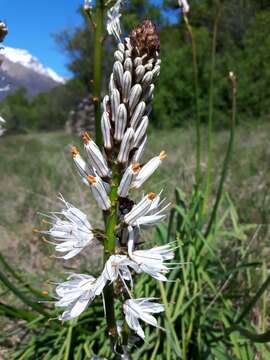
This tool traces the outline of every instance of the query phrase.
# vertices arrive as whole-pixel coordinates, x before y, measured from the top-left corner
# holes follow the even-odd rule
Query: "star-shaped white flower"
[[[125,315],[125,319],[129,327],[134,330],[137,334],[139,336],[143,339],[145,338],[144,332],[139,322],[139,319],[155,327],[159,327],[156,318],[150,314],[155,313],[159,313],[164,311],[164,305],[152,302],[150,302],[156,298],[141,298],[139,299],[132,299],[126,300],[123,306],[123,310]]]
[[[184,14],[188,13],[190,9],[190,7],[187,0],[178,0],[179,6],[181,7]]]
[[[166,215],[163,213],[167,208],[170,204],[165,205],[164,207],[160,209],[161,206],[165,200],[160,201],[160,197],[161,193],[157,194],[153,193],[150,193],[145,196],[142,199],[138,204],[134,205],[130,212],[124,216],[124,220],[126,224],[133,226],[140,226],[144,225],[145,226],[154,225],[161,221]]]
[[[49,242],[54,245],[57,252],[66,253],[62,258],[66,260],[71,258],[75,256],[81,252],[85,247],[92,243],[94,236],[92,231],[92,227],[88,220],[86,215],[81,211],[72,205],[65,201],[63,197],[60,197],[60,200],[64,203],[66,207],[61,212],[57,213],[53,213],[47,216],[52,222],[52,227],[48,231],[44,231],[43,234],[49,235],[53,237],[56,242]]]
[[[110,8],[107,13],[107,31],[109,35],[113,35],[120,43],[121,41],[121,37],[120,39],[121,31],[120,20],[121,14],[120,12],[122,5],[123,0],[117,0],[113,7]]]
[[[145,250],[134,250],[134,233],[133,228],[129,226],[128,230],[129,234],[128,247],[128,252],[130,259],[138,265],[138,269],[134,268],[138,272],[144,272],[148,274],[157,280],[162,281],[167,281],[166,275],[170,270],[169,264],[167,262],[174,258],[174,251],[173,244],[169,244],[161,246],[155,247]]]
[[[59,318],[59,320],[69,320],[78,317],[87,307],[90,302],[94,299],[95,295],[95,282],[96,280],[93,276],[81,274],[71,274],[65,282],[59,284],[56,288],[56,293],[59,299],[55,304],[56,307],[65,307],[67,308]]]

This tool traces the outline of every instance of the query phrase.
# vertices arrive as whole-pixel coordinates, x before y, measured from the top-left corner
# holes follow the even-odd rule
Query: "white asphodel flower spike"
[[[118,189],[118,195],[121,197],[126,197],[128,193],[131,186],[133,180],[136,176],[140,169],[140,164],[138,163],[136,163],[129,166],[124,173],[119,186]]]
[[[130,212],[124,216],[124,220],[126,224],[133,226],[151,225],[155,225],[167,216],[163,213],[167,208],[170,204],[165,205],[161,210],[160,207],[166,199],[160,201],[160,194],[150,193],[143,197],[143,198],[138,204],[134,205]]]
[[[164,159],[166,158],[166,154],[165,151],[161,151],[159,155],[155,157],[154,157],[143,166],[137,175],[136,178],[131,186],[137,189],[141,187],[143,183],[151,177],[151,176],[161,164]]]
[[[125,301],[123,306],[123,310],[125,315],[125,319],[129,327],[134,330],[137,334],[139,336],[143,339],[145,338],[144,332],[139,322],[141,320],[155,327],[160,328],[155,317],[150,314],[164,312],[164,305],[152,302],[156,298],[141,298],[139,299],[130,299]]]
[[[89,175],[88,177],[87,175],[87,180],[91,188],[93,195],[99,206],[102,210],[107,210],[111,207],[111,203],[106,190],[102,181],[100,177],[98,176],[93,176]]]
[[[134,250],[134,235],[133,228],[129,226],[128,230],[129,232],[128,249],[128,253],[131,260],[135,262],[138,266],[139,272],[143,272],[148,274],[157,280],[162,281],[167,281],[166,275],[171,269],[168,263],[166,263],[174,258],[174,244],[169,244],[145,250]]]
[[[108,10],[107,15],[107,22],[106,27],[107,25],[107,31],[109,35],[113,35],[116,39],[117,41],[121,42],[121,32],[120,19],[121,15],[120,11],[122,6],[122,0],[117,0],[114,5]]]
[[[100,150],[93,140],[92,140],[87,132],[85,132],[83,136],[83,140],[85,145],[85,149],[89,159],[90,163],[90,164],[97,172],[99,176],[104,177],[108,177],[110,172],[109,168],[108,167],[106,159],[105,159]]]
[[[81,211],[75,207],[64,200],[62,196],[60,199],[65,205],[67,207],[58,213],[52,213],[51,215],[47,215],[47,218],[51,220],[52,227],[47,231],[41,232],[44,234],[53,237],[56,242],[48,242],[54,245],[57,252],[66,253],[66,254],[60,258],[67,260],[72,258],[81,252],[84,248],[92,243],[94,238],[91,225],[87,219],[87,216]]]
[[[59,299],[55,304],[55,306],[60,307],[65,307],[67,308],[59,318],[59,320],[69,320],[77,317],[86,309],[90,302],[94,299],[95,295],[95,283],[96,279],[92,276],[80,274],[71,274],[67,281],[59,284],[56,288],[56,293]]]
[[[182,8],[183,13],[185,14],[189,12],[190,8],[190,7],[187,0],[178,0],[179,7]]]

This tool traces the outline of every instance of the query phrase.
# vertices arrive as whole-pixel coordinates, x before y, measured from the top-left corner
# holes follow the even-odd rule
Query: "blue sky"
[[[52,34],[60,31],[66,28],[76,27],[82,23],[81,18],[77,10],[83,2],[83,0],[0,0],[0,20],[6,21],[9,29],[9,33],[6,39],[5,44],[12,47],[25,49],[38,58],[45,66],[50,67],[60,75],[68,78],[70,75],[66,67],[68,60],[66,54],[61,51],[53,39]],[[160,4],[161,0],[152,0],[152,4]]]
[[[0,19],[6,21],[9,29],[9,33],[5,43],[8,46],[26,49],[40,60],[44,65],[53,68],[60,76],[70,76],[65,66],[67,62],[67,56],[60,51],[52,36],[52,34],[60,31],[67,27],[71,28],[81,24],[81,18],[77,10],[82,1],[78,0],[45,0],[41,1],[35,0],[0,0]]]

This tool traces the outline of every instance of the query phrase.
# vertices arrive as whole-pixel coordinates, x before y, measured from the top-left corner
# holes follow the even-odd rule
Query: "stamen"
[[[149,200],[153,201],[156,197],[157,196],[156,193],[152,192],[150,192],[150,194],[149,192],[147,196]]]
[[[159,157],[159,158],[162,162],[167,156],[166,152],[164,150],[160,152]]]
[[[78,154],[79,156],[79,152],[76,146],[72,145],[71,149],[71,153],[73,157],[73,158],[77,156]]]
[[[87,178],[88,182],[92,185],[92,184],[96,183],[96,178],[94,176],[88,175]]]
[[[132,165],[132,168],[133,172],[134,172],[136,173],[140,171],[141,167],[139,163],[136,163]]]
[[[91,138],[88,132],[84,132],[83,136],[82,137],[83,140],[86,145],[90,140],[91,142]]]

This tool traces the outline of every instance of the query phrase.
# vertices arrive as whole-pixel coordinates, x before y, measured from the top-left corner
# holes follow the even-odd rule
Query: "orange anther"
[[[39,229],[35,228],[33,228],[32,231],[34,233],[39,233],[40,232]]]
[[[92,184],[96,183],[96,178],[93,176],[89,175],[88,177],[87,175],[87,179],[90,184]]]
[[[147,194],[149,200],[151,200],[151,201],[155,199],[157,195],[155,194],[157,193],[151,192],[149,194],[148,192],[148,196]]]
[[[87,144],[91,139],[90,134],[89,136],[88,132],[84,132],[82,138],[85,144]]]
[[[72,145],[71,150],[70,150],[73,157],[74,157],[79,154],[79,152],[76,146]]]
[[[141,167],[139,163],[136,163],[132,165],[132,169],[134,173],[135,171],[135,173],[139,171],[140,171]]]
[[[160,152],[159,156],[160,160],[162,160],[163,161],[167,156],[166,152],[164,150]]]
[[[48,296],[49,292],[45,290],[41,292],[43,293],[42,294],[46,296],[47,294]]]

